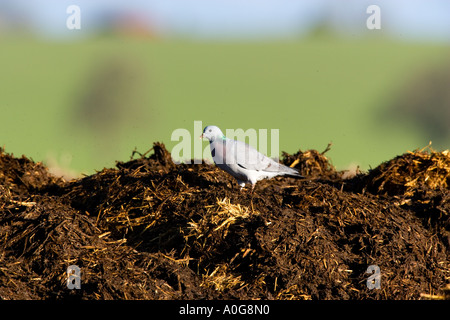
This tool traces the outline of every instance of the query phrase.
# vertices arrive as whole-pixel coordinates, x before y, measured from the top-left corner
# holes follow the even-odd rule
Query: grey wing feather
[[[227,153],[231,151],[233,154],[235,160],[238,165],[249,170],[261,171],[274,172],[280,172],[293,175],[299,175],[297,170],[283,165],[266,156],[247,144],[241,141],[232,140],[228,139],[227,142]],[[230,147],[235,149],[228,151]]]

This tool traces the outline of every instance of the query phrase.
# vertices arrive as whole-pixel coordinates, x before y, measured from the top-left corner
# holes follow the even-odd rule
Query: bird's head
[[[216,126],[208,126],[204,128],[203,133],[200,137],[201,138],[205,138],[209,140],[211,142],[215,140],[216,139],[224,139],[225,137],[221,130]]]

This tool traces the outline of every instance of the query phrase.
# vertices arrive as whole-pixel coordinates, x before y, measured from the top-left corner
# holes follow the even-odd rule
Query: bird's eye
[[[209,132],[212,132],[212,129],[209,129]]]

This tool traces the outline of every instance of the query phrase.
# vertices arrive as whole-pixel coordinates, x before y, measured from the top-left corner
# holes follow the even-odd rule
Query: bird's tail
[[[292,167],[283,166],[284,175],[287,176],[297,178],[307,178],[303,176],[302,176],[297,169],[291,168]]]
[[[298,173],[286,173],[285,176],[296,178],[301,179],[305,179],[306,177]]]

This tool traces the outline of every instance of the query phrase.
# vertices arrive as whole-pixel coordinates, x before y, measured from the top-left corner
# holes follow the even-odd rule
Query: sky
[[[364,34],[367,30],[365,22],[370,15],[365,11],[369,5],[374,4],[380,6],[382,31],[394,37],[407,40],[445,42],[450,44],[450,0],[382,0],[377,1],[355,0],[338,1],[334,0],[145,0],[33,0],[0,0],[0,29],[9,30],[18,25],[18,21],[24,23],[38,36],[62,39],[92,34],[97,31],[111,18],[127,13],[147,22],[163,36],[181,36],[197,38],[241,38],[245,39],[258,38],[297,37],[307,33],[319,25],[326,25],[336,32],[351,34]],[[81,11],[81,29],[74,32],[66,28],[66,21],[69,15],[65,11],[69,5],[78,5]]]

